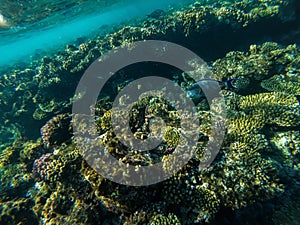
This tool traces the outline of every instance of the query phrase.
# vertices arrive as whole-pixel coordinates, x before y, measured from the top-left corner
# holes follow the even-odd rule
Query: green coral
[[[164,139],[164,140],[167,144],[169,146],[172,148],[175,148],[178,144],[180,140],[180,133],[177,128],[171,127],[167,127],[165,131],[163,139]]]
[[[295,62],[295,58],[298,58],[299,50],[296,45],[290,45],[285,48],[283,48],[276,43],[272,42],[267,42],[261,45],[251,45],[248,52],[239,52],[235,51],[227,53],[225,57],[217,60],[213,64],[213,71],[218,80],[233,78],[243,78],[244,81],[245,77],[249,83],[246,92],[256,91],[261,89],[260,85],[260,81],[266,80],[274,76],[274,73],[282,73],[282,67],[287,69],[286,73],[291,73],[288,71],[293,71],[299,67]],[[298,72],[292,72],[296,75]]]
[[[266,80],[264,80],[261,82],[261,86],[265,89],[269,91],[283,92],[283,93],[295,95],[300,95],[300,83],[299,74],[295,75],[297,76],[289,77],[291,76],[280,74],[282,75],[276,75]]]
[[[300,132],[298,131],[282,131],[280,132],[276,132],[275,134],[270,141],[277,149],[283,159],[283,164],[284,164],[289,167],[295,169],[299,169],[300,167],[300,157],[299,159],[300,153]]]
[[[177,216],[171,213],[170,212],[167,216],[160,214],[153,216],[150,220],[150,221],[149,225],[179,225],[181,224],[177,217],[175,217]]]

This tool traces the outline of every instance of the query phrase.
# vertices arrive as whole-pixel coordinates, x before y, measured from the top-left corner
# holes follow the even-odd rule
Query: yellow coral
[[[284,93],[278,92],[273,92],[269,93],[262,93],[253,95],[243,96],[240,100],[239,108],[249,114],[255,115],[257,119],[264,120],[264,123],[269,124],[276,124],[280,126],[296,126],[299,122],[300,117],[299,116],[299,103],[297,99],[294,95],[289,95]]]
[[[273,91],[282,92],[288,94],[296,95],[300,95],[300,77],[299,75],[292,78],[282,74],[280,75],[276,75],[266,80],[262,81],[261,86],[265,89],[269,91]]]
[[[169,146],[173,148],[177,146],[179,142],[180,138],[180,133],[177,128],[171,127],[167,127],[165,133],[163,137],[164,140],[168,145]]]

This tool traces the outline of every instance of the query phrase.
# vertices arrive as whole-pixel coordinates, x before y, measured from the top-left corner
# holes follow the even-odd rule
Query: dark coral
[[[38,217],[36,215],[32,209],[33,205],[34,207],[34,203],[31,199],[25,198],[20,198],[20,199],[12,201],[4,202],[6,203],[2,202],[0,204],[0,224],[3,225],[17,224],[32,225],[38,225],[39,223]]]
[[[68,114],[60,114],[55,116],[46,123],[41,129],[41,133],[43,142],[48,148],[51,147],[59,145],[66,141],[70,139],[72,135],[71,130],[71,116]]]
[[[52,153],[49,153],[42,155],[40,158],[35,160],[33,164],[32,172],[33,176],[37,182],[42,180],[46,181],[48,179],[47,174],[47,169],[49,168],[49,164],[51,160]]]

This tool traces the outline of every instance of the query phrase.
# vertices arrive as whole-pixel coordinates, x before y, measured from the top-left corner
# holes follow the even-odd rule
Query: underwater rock
[[[284,160],[284,164],[290,167],[291,168],[299,169],[300,167],[300,132],[298,131],[277,131],[273,138],[269,141],[276,146],[276,150],[280,152],[281,153]]]
[[[286,224],[296,224],[299,222],[298,219],[299,210],[298,210],[300,206],[300,199],[298,194],[297,194],[299,191],[299,187],[292,187],[284,197],[283,195],[279,202],[278,203],[274,213],[273,213],[272,217],[272,221],[275,225]]]
[[[4,29],[9,28],[9,24],[7,20],[7,18],[6,20],[2,14],[0,14],[0,28]]]

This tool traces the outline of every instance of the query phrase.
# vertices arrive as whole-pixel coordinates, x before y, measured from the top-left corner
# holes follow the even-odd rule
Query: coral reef
[[[68,45],[65,50],[50,57],[45,55],[40,61],[34,61],[23,70],[16,66],[1,72],[0,80],[1,88],[0,94],[1,98],[0,102],[2,115],[1,124],[15,123],[22,127],[30,127],[28,120],[23,120],[24,117],[37,119],[33,127],[39,127],[55,114],[63,113],[69,109],[75,88],[82,74],[93,61],[103,53],[116,46],[119,46],[136,40],[153,39],[166,39],[181,44],[185,44],[186,38],[191,38],[200,34],[204,36],[209,35],[217,26],[221,30],[229,26],[232,31],[242,30],[255,24],[264,23],[264,21],[273,21],[279,23],[282,9],[287,5],[293,3],[285,2],[280,0],[272,1],[265,0],[261,1],[255,0],[256,1],[217,2],[195,3],[179,11],[171,11],[164,14],[161,12],[159,17],[148,17],[141,21],[132,21],[132,26],[117,27],[114,33],[109,34],[84,42],[77,46],[73,45]],[[245,61],[243,62],[250,64],[246,68],[237,66],[243,73],[251,68],[254,70],[259,70],[260,64],[254,65],[250,67],[255,60]],[[208,37],[203,43],[211,43],[211,47],[217,46],[217,42]],[[23,131],[22,136],[30,136],[35,130]],[[264,56],[258,59],[262,65],[268,65]],[[230,47],[235,40],[227,44]],[[215,49],[215,55],[221,55]],[[184,33],[186,37],[182,37],[182,33]],[[260,74],[264,71],[260,71],[256,74]],[[222,46],[227,46],[224,42]],[[251,49],[255,51],[255,46]],[[208,51],[203,51],[201,55]]]
[[[101,224],[151,224],[155,225],[164,224],[184,225],[210,223],[217,223],[219,214],[230,209],[233,214],[243,214],[243,210],[261,204],[275,205],[279,200],[284,209],[274,207],[269,215],[276,225],[296,220],[292,218],[282,218],[287,211],[294,217],[298,210],[291,210],[293,202],[299,206],[299,199],[290,197],[299,190],[300,177],[299,172],[300,161],[299,146],[300,109],[299,102],[299,59],[300,51],[297,45],[281,46],[275,43],[267,42],[261,45],[251,45],[247,51],[230,51],[222,58],[215,60],[210,65],[219,82],[232,81],[233,90],[222,90],[227,111],[226,121],[222,120],[217,125],[227,131],[218,155],[211,166],[203,170],[200,166],[211,133],[210,120],[213,115],[204,99],[197,104],[200,125],[197,131],[199,137],[193,157],[187,164],[170,178],[154,185],[139,187],[129,187],[115,183],[99,174],[87,164],[83,157],[98,141],[106,147],[107,152],[123,163],[133,165],[138,170],[144,166],[150,166],[161,161],[166,172],[173,171],[169,160],[183,135],[180,123],[180,116],[171,104],[159,97],[144,98],[133,106],[130,116],[130,127],[136,139],[145,140],[153,133],[162,134],[162,143],[153,149],[141,153],[127,147],[118,140],[112,127],[111,118],[112,96],[104,97],[107,93],[101,93],[95,108],[95,122],[97,131],[86,131],[83,123],[80,132],[98,132],[99,138],[94,142],[87,139],[73,138],[70,129],[70,107],[73,99],[72,95],[83,71],[100,55],[113,47],[137,40],[163,38],[180,43],[222,28],[244,31],[253,25],[264,24],[264,21],[280,23],[283,16],[282,11],[288,2],[278,0],[274,1],[266,0],[219,2],[209,0],[202,4],[196,3],[179,11],[162,12],[158,11],[152,13],[143,22],[124,27],[111,34],[76,46],[67,46],[65,51],[32,63],[27,69],[14,69],[0,77],[0,108],[3,116],[0,120],[2,132],[6,124],[14,124],[3,136],[14,134],[19,138],[6,145],[0,160],[0,177],[1,181],[0,196],[0,224]],[[121,77],[111,80],[109,84],[115,94],[131,80],[131,74],[120,73]],[[171,70],[170,78],[186,89],[193,81],[184,80],[185,75]],[[34,131],[29,130],[33,127],[41,127],[41,138],[36,141],[29,141],[20,137],[34,137]],[[115,169],[115,175],[122,178],[124,171]],[[139,68],[138,74],[143,74],[146,68]],[[161,132],[162,120],[166,129]],[[27,129],[17,132],[23,125]],[[289,202],[282,201],[288,195]],[[79,147],[83,147],[85,151],[79,151]],[[194,46],[197,52],[201,47]]]
[[[274,162],[281,162],[282,158],[270,156],[266,157],[273,148],[269,141],[270,133],[266,128],[273,130],[283,127],[294,129],[299,126],[299,103],[294,95],[287,94],[283,92],[269,92],[240,96],[234,93],[225,95],[229,110],[238,111],[228,115],[227,128],[228,132],[225,138],[224,143],[217,158],[211,167],[203,171],[198,169],[201,157],[196,156],[183,169],[167,181],[148,187],[125,187],[114,183],[104,178],[91,168],[84,162],[75,146],[67,143],[65,150],[61,147],[57,154],[51,159],[47,168],[47,177],[44,181],[51,186],[57,182],[67,184],[77,176],[83,178],[83,184],[87,189],[94,187],[94,197],[103,203],[107,210],[124,216],[124,224],[146,223],[155,224],[188,224],[208,222],[212,220],[217,212],[222,208],[238,209],[253,203],[274,197],[284,190],[284,186],[280,181],[280,175]],[[101,98],[96,108],[96,122],[102,141],[109,148],[108,152],[126,163],[148,165],[169,155],[178,143],[178,116],[168,104],[159,98],[148,98],[141,101],[134,106],[130,124],[137,137],[142,133],[147,136],[149,119],[154,115],[163,118],[167,126],[162,146],[150,152],[137,154],[130,156],[132,152],[119,142],[114,136],[110,121],[111,111],[109,107],[104,110]],[[199,143],[199,152],[206,142],[210,132],[206,127],[208,122],[205,118],[209,117],[210,112],[200,110],[199,114],[203,115],[202,125],[199,134],[202,138]],[[89,144],[85,143],[85,148],[90,149]],[[69,181],[71,174],[73,178]]]
[[[33,204],[35,203],[33,201],[27,198],[22,198],[20,199],[3,203],[1,201],[0,206],[0,224],[15,224],[34,225],[38,225],[39,221],[32,209]]]
[[[177,215],[171,214],[169,214],[166,216],[160,214],[153,216],[150,220],[150,225],[180,225],[180,222],[176,216]]]
[[[293,75],[289,74],[283,75],[284,74],[274,76],[268,79],[263,81],[261,84],[261,86],[265,89],[269,91],[273,91],[282,92],[289,94],[300,95],[300,88],[299,90],[300,84],[300,79],[298,74],[297,73]]]

